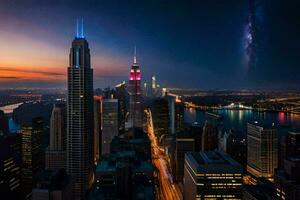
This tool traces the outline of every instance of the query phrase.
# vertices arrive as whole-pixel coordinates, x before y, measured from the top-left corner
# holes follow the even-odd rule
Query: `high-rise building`
[[[0,110],[0,136],[9,133],[9,130],[8,119],[4,112],[5,111]]]
[[[100,139],[101,133],[101,100],[100,96],[94,96],[94,139],[93,137],[94,145],[94,161],[96,164],[99,160],[100,156],[101,137]]]
[[[209,151],[207,152],[189,152],[185,154],[184,169],[184,180],[183,199],[187,200],[196,199],[243,199],[242,172],[242,166],[226,154],[222,152],[218,151]]]
[[[46,160],[46,169],[56,169],[65,168],[66,166],[66,154],[65,150],[66,140],[66,109],[65,104],[55,104],[53,108],[50,120],[50,144],[48,148],[46,150],[46,156],[45,154]]]
[[[102,145],[102,149],[101,151],[102,155],[105,155],[110,153],[110,145],[113,138],[118,135],[119,128],[118,123],[118,100],[116,99],[104,99],[102,103],[102,136],[101,140],[102,142],[101,147]]]
[[[7,199],[22,199],[21,194],[21,167],[21,134],[11,134],[4,136],[0,136],[0,194]]]
[[[300,199],[300,155],[298,154],[297,156],[293,157],[289,157],[284,160],[284,162],[283,169],[277,170],[275,177],[275,186],[276,188],[275,193],[276,193],[275,197],[276,199],[285,200],[296,200]]]
[[[42,141],[43,129],[43,119],[39,117],[32,119],[32,124],[24,124],[21,129],[22,139],[22,187],[23,199],[30,199],[32,190],[36,182],[36,178],[38,174],[44,169],[43,162]]]
[[[208,151],[216,149],[218,144],[218,138],[219,132],[220,132],[222,127],[221,124],[222,118],[221,116],[214,113],[207,112],[205,117],[206,119],[203,129],[201,142],[202,142],[201,148],[202,146],[202,151]]]
[[[152,96],[155,96],[156,94],[156,77],[153,75],[151,78],[151,82],[152,80],[151,85],[151,90]]]
[[[289,157],[294,157],[298,155],[300,155],[300,132],[290,132],[282,139],[280,147],[280,167],[283,167],[285,159]]]
[[[126,83],[124,82],[122,82],[115,87],[116,91],[116,97],[118,100],[118,115],[119,123],[118,121],[119,129],[119,134],[121,135],[125,133],[125,127],[126,115],[128,110],[129,98],[128,93],[126,89]]]
[[[89,46],[87,41],[84,37],[82,30],[80,34],[78,33],[72,43],[69,58],[68,77],[67,112],[67,171],[74,181],[73,188],[73,192],[74,198],[84,199],[86,191],[91,185],[93,158],[93,135],[94,127],[93,84],[93,70],[91,67]],[[82,25],[80,29],[83,29]]]
[[[151,108],[151,109],[153,124],[154,131],[159,140],[160,143],[163,136],[164,137],[170,134],[170,122],[169,109],[168,100],[164,98],[155,98],[152,103]]]
[[[169,124],[170,128],[170,132],[171,134],[175,134],[176,132],[183,131],[184,129],[184,104],[180,102],[178,102],[178,97],[173,95],[165,95],[165,97],[168,101],[169,108],[169,114],[170,122]]]
[[[277,131],[273,124],[269,126],[261,124],[256,121],[254,122],[248,123],[247,130],[247,171],[255,177],[262,177],[272,181],[274,177],[274,172],[277,167],[278,161],[278,154]]]
[[[143,118],[142,106],[141,101],[142,101],[141,88],[141,72],[139,64],[137,63],[136,50],[137,49],[135,49],[133,65],[131,67],[129,80],[128,85],[128,90],[130,98],[129,113],[129,120],[130,122],[132,127],[136,127],[138,128],[143,126],[143,122],[142,118]]]
[[[186,132],[182,131],[184,132],[178,132],[176,135],[176,140],[175,159],[175,179],[177,182],[181,182],[183,180],[184,172],[184,165],[185,153],[195,151],[195,140],[193,135],[189,132]]]

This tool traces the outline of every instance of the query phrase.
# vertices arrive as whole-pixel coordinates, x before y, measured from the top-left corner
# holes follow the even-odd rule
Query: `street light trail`
[[[155,165],[159,172],[158,176],[161,192],[163,194],[159,195],[162,196],[164,200],[180,200],[181,194],[178,186],[173,183],[171,174],[169,173],[167,162],[166,163],[164,152],[160,149],[155,136],[153,127],[151,110],[150,109],[146,110],[145,111],[147,118],[147,131],[149,138],[151,142],[152,152],[151,150],[153,163]]]

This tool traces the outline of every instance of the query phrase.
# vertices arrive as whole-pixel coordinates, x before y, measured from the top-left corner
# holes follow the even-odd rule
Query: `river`
[[[225,129],[233,129],[242,133],[240,134],[246,135],[247,129],[247,123],[254,120],[259,121],[263,121],[271,124],[272,123],[279,127],[278,130],[280,136],[285,135],[288,131],[295,130],[300,130],[300,115],[296,114],[287,113],[279,112],[280,113],[274,112],[260,112],[249,110],[230,110],[222,109],[220,110],[213,111],[223,116],[223,121]],[[185,121],[190,123],[194,122],[198,122],[202,126],[204,124],[205,116],[205,111],[196,109],[189,108],[185,110]]]

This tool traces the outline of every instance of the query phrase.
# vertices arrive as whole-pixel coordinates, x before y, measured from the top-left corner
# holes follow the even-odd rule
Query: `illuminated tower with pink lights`
[[[129,123],[130,121],[132,127],[142,127],[142,110],[141,99],[142,101],[141,92],[141,74],[140,67],[137,62],[136,49],[135,47],[134,54],[134,61],[132,66],[131,67],[129,80],[128,85],[128,90],[130,97],[129,117]]]

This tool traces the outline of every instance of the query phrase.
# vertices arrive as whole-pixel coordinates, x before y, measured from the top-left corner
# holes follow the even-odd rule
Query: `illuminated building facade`
[[[142,127],[143,123],[143,119],[142,121],[143,115],[141,101],[142,101],[141,86],[141,72],[140,67],[137,62],[136,54],[136,50],[135,49],[134,61],[132,66],[131,67],[128,85],[128,90],[130,98],[129,113],[129,120],[131,124],[132,127],[136,127],[138,128]]]
[[[277,135],[277,131],[273,125],[271,126],[262,125],[255,121],[252,123],[248,123],[247,130],[247,171],[255,177],[257,178],[262,177],[268,179],[272,181],[274,177],[274,172],[277,167],[278,163],[278,148]]]
[[[102,109],[103,107],[102,114],[102,138],[102,142],[101,147],[102,145],[102,149],[101,151],[102,155],[105,155],[110,153],[110,145],[113,138],[118,135],[119,128],[118,123],[118,99],[104,99],[102,103]]]
[[[43,122],[42,118],[38,117],[33,119],[31,124],[27,124],[23,125],[21,129],[22,139],[22,185],[23,199],[31,199],[31,195],[32,189],[35,184],[36,177],[43,169],[43,159],[42,144],[43,126]]]
[[[21,150],[21,134],[11,134],[6,136],[0,136],[0,194],[9,199],[21,199],[20,191],[21,187]]]
[[[156,78],[157,77],[153,76],[151,78],[152,83],[151,81],[151,86],[152,96],[155,96],[156,94]]]
[[[69,56],[68,78],[67,107],[67,171],[69,175],[71,175],[74,181],[73,188],[73,194],[75,198],[84,199],[87,189],[91,186],[90,181],[92,176],[93,154],[94,109],[93,102],[93,69],[91,68],[89,44],[83,35],[83,30],[80,35],[78,33],[73,41]]]
[[[183,199],[187,200],[196,199],[202,200],[203,199],[243,199],[242,170],[242,166],[226,154],[219,151],[210,151],[208,152],[189,152],[185,154],[184,171],[184,184]]]
[[[66,121],[66,111],[65,104],[56,104],[53,108],[50,120],[50,144],[46,151],[46,160],[45,164],[46,164],[45,168],[48,169],[56,169],[65,168],[66,164],[65,144],[66,136],[65,119]]]

